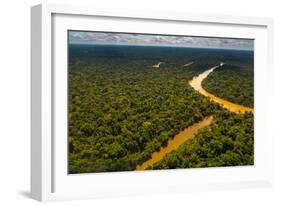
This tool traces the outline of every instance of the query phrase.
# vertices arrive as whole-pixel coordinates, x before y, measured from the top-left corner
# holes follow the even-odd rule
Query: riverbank
[[[159,151],[152,153],[151,158],[140,165],[137,165],[136,170],[144,170],[151,166],[155,163],[159,161],[167,154],[176,149],[182,144],[189,139],[193,138],[197,134],[199,130],[208,126],[211,125],[214,120],[213,115],[205,118],[201,121],[190,126],[186,128],[178,134],[172,139],[169,140],[167,146],[161,147]],[[207,70],[199,75],[194,77],[193,79],[189,81],[190,86],[192,86],[195,90],[199,92],[203,95],[208,97],[215,102],[220,104],[231,112],[238,113],[253,112],[255,111],[251,108],[236,104],[220,98],[212,94],[205,90],[202,86],[202,81],[212,72],[216,69],[224,65],[224,63],[220,63],[220,65],[211,68]]]
[[[136,166],[136,170],[144,170],[151,166],[155,163],[161,160],[164,156],[172,151],[177,149],[179,146],[189,139],[193,138],[199,131],[199,130],[211,125],[214,119],[213,116],[210,116],[205,118],[201,121],[190,126],[186,128],[178,134],[172,139],[169,140],[167,146],[163,147],[162,146],[158,152],[156,152],[152,153],[151,158],[140,165]]]
[[[254,109],[240,105],[233,103],[218,97],[212,94],[205,90],[202,86],[202,82],[210,73],[219,68],[219,66],[216,66],[209,69],[199,75],[195,77],[191,80],[189,82],[190,86],[192,86],[195,90],[199,92],[203,95],[208,97],[215,102],[218,103],[231,112],[239,113],[252,112],[253,114],[254,110]],[[222,66],[223,66],[223,64],[219,65]]]

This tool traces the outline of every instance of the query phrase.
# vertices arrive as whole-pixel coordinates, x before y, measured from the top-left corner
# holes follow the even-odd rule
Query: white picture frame
[[[183,192],[194,191],[203,191],[259,187],[268,187],[273,185],[273,142],[273,137],[266,126],[268,113],[267,108],[271,98],[269,92],[272,85],[270,79],[273,75],[273,20],[268,18],[209,15],[171,12],[167,13],[142,11],[115,10],[108,8],[96,8],[77,6],[50,4],[41,4],[31,8],[31,48],[32,52],[31,69],[31,109],[31,196],[38,201],[47,201],[105,197],[142,194]],[[65,122],[64,113],[57,109],[66,107],[64,99],[66,86],[65,69],[57,69],[65,67],[67,57],[65,45],[66,39],[65,32],[69,29],[105,31],[128,32],[156,33],[155,24],[159,34],[174,34],[197,35],[201,32],[205,36],[253,38],[257,40],[255,46],[255,165],[251,167],[190,169],[136,172],[122,172],[103,174],[68,175],[66,170],[67,166],[66,157],[67,145],[64,146],[65,140],[65,132],[61,127]],[[267,83],[267,89],[262,87],[261,83]],[[172,31],[165,31],[167,27],[173,28]],[[58,85],[57,81],[63,82]],[[186,28],[193,28],[192,31]]]

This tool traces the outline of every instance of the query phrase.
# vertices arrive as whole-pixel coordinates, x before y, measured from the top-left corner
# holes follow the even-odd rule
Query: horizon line
[[[247,49],[241,48],[229,48],[211,47],[203,47],[189,46],[171,45],[161,45],[143,44],[125,44],[107,43],[88,43],[78,42],[80,43],[74,42],[68,42],[69,45],[99,45],[116,46],[142,46],[147,47],[145,46],[152,47],[169,47],[186,48],[203,49],[213,49],[230,50],[247,51],[254,51],[254,47],[253,49],[251,49],[245,48]]]

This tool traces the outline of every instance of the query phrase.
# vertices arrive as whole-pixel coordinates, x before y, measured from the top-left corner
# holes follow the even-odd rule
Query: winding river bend
[[[144,170],[151,166],[155,163],[161,160],[165,155],[178,148],[182,144],[189,139],[193,138],[199,131],[199,130],[204,128],[212,124],[214,120],[213,115],[205,118],[201,121],[190,126],[186,128],[178,134],[172,139],[169,140],[167,146],[161,147],[159,151],[152,153],[151,158],[143,163],[139,165],[137,165],[136,170]],[[208,92],[202,88],[202,81],[212,72],[219,67],[225,65],[222,63],[219,65],[211,68],[207,70],[199,75],[194,77],[193,79],[189,81],[190,86],[203,95],[208,97],[215,102],[221,104],[225,108],[232,112],[238,113],[253,112],[255,111],[251,108],[236,104],[220,98]]]
[[[189,83],[195,90],[199,92],[203,95],[208,97],[215,102],[218,103],[231,112],[239,113],[252,112],[253,114],[254,110],[251,108],[236,104],[218,97],[212,94],[205,90],[202,86],[202,81],[212,72],[216,69],[219,69],[219,66],[215,66],[207,70],[199,75],[194,77]],[[220,66],[223,66],[223,63],[221,63]]]

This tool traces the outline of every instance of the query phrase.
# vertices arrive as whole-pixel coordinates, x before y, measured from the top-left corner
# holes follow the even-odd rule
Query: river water
[[[220,69],[216,66],[208,70],[193,78],[189,83],[192,87],[203,95],[208,97],[215,102],[220,104],[225,108],[232,112],[238,113],[253,112],[255,111],[251,108],[236,104],[223,99],[216,96],[210,93],[203,88],[202,87],[202,81],[212,72],[216,69]]]
[[[152,153],[151,158],[140,165],[136,166],[136,170],[144,170],[155,163],[159,161],[167,154],[176,149],[182,144],[189,139],[193,138],[197,134],[199,130],[208,126],[212,124],[213,120],[213,115],[205,118],[201,121],[190,126],[186,128],[178,134],[172,139],[169,140],[167,146],[161,147],[159,151]],[[203,89],[201,84],[204,79],[212,72],[216,69],[219,69],[219,66],[217,66],[207,70],[199,75],[193,78],[189,83],[195,90],[199,92],[203,95],[208,97],[215,102],[219,103],[225,108],[232,112],[238,113],[253,112],[255,111],[251,108],[236,104],[220,98],[210,93]],[[223,62],[219,65],[223,66]]]
[[[168,153],[176,149],[187,140],[192,138],[197,134],[199,130],[208,126],[213,122],[213,116],[210,116],[205,118],[201,121],[190,126],[186,128],[175,136],[174,138],[169,140],[167,146],[163,147],[162,146],[158,152],[156,152],[152,153],[151,158],[142,164],[137,166],[135,170],[144,170],[149,166],[150,166],[159,161]]]

